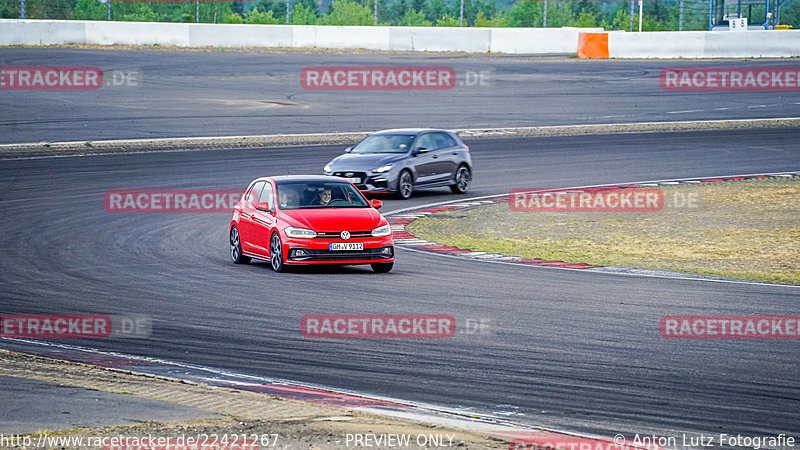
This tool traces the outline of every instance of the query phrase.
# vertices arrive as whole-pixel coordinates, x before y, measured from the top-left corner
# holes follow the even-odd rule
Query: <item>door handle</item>
[[[433,155],[432,158],[434,159],[438,159],[438,155]]]

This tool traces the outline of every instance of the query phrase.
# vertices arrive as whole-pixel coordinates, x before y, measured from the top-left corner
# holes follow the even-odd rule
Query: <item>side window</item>
[[[433,139],[435,144],[436,149],[453,147],[453,146],[457,145],[455,141],[452,137],[445,133],[437,132],[438,133],[433,133],[434,137]]]
[[[259,202],[267,202],[270,209],[273,209],[274,198],[272,185],[270,183],[266,183],[260,195]]]
[[[248,192],[245,197],[245,201],[250,204],[254,204],[257,203],[262,191],[264,186],[267,183],[260,181],[255,184]]]
[[[433,133],[428,133],[421,136],[418,141],[416,145],[417,148],[427,148],[428,150],[432,150],[436,148],[435,143],[433,139]]]

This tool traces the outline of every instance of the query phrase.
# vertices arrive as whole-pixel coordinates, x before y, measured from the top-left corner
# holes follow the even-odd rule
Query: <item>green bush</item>
[[[424,14],[420,11],[413,11],[410,9],[406,11],[404,16],[398,25],[403,26],[415,26],[428,27],[433,25],[430,21],[426,20]]]
[[[508,25],[502,13],[498,12],[491,19],[487,19],[484,15],[482,11],[479,11],[476,16],[474,24],[475,27],[507,27]]]
[[[349,0],[339,0],[332,4],[328,13],[320,18],[317,24],[324,25],[355,26],[360,26],[373,25],[373,17],[372,13],[368,8]]]
[[[244,22],[248,24],[278,24],[282,22],[277,18],[273,17],[273,10],[268,10],[265,12],[259,12],[257,8],[253,8],[247,15]]]
[[[290,19],[290,24],[295,25],[313,25],[317,23],[318,18],[316,12],[316,10],[298,3],[292,9]]]
[[[107,6],[96,0],[77,0],[77,1],[72,13],[74,19],[79,20],[107,20],[108,13],[107,12]]]
[[[443,17],[437,20],[436,25],[438,27],[460,27],[459,19],[455,17],[452,17],[448,15],[444,15]]]
[[[241,16],[237,14],[231,13],[229,13],[223,17],[222,23],[229,24],[240,24],[244,23],[244,22]]]

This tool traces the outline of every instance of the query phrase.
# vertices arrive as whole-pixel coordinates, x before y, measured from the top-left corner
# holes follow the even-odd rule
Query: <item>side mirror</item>
[[[424,147],[420,147],[415,150],[415,154],[423,154],[428,152],[429,150],[428,148]]]
[[[268,202],[260,202],[255,205],[255,209],[262,211],[273,212]]]
[[[376,199],[372,199],[371,202],[372,207],[376,209],[377,209],[381,208],[383,204],[382,201]]]
[[[352,146],[350,147],[348,147],[344,149],[344,153],[350,153],[352,150]]]

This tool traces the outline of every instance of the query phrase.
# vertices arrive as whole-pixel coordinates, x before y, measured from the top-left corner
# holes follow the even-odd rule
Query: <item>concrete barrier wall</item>
[[[762,30],[760,31],[732,32],[726,31],[700,32],[645,32],[641,33],[609,32],[608,37],[609,57],[614,58],[726,58],[749,57],[800,57],[800,30]]]
[[[441,52],[445,51],[476,52],[560,54],[574,54],[577,50],[578,32],[583,31],[603,31],[602,29],[554,28],[550,29],[532,28],[453,28],[417,27],[324,26],[158,23],[89,21],[66,21],[2,19],[0,23],[0,45],[50,45],[73,44],[122,45],[170,45],[182,47],[278,47],[420,51]]]
[[[600,28],[453,28],[421,27],[317,26],[161,23],[1,19],[0,24],[0,45],[50,45],[73,44],[122,45],[166,45],[182,47],[276,47],[385,50],[442,52],[447,51],[462,52],[528,54],[577,54],[580,33],[604,33]],[[657,32],[629,33],[618,31],[608,33],[608,56],[612,58],[723,58],[746,57],[800,57],[800,30],[781,31],[713,32]]]

